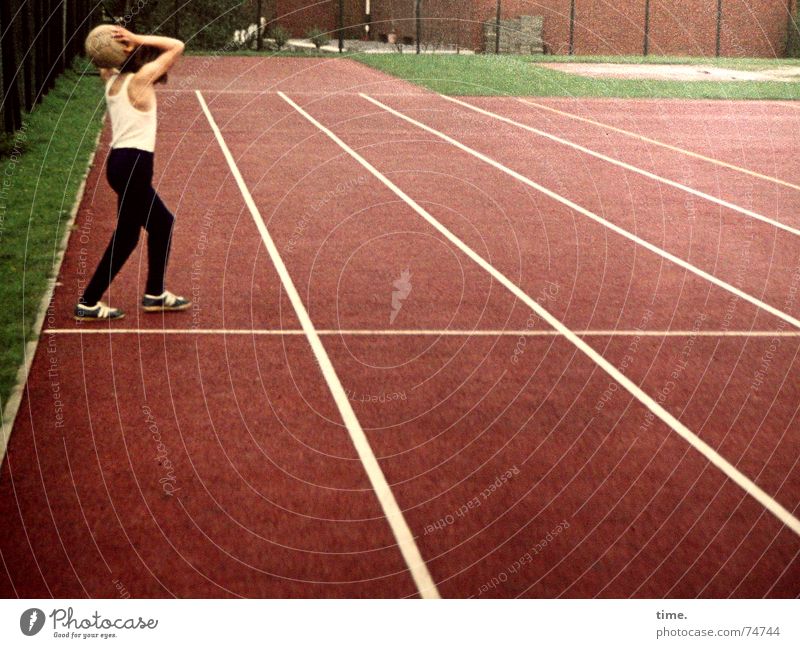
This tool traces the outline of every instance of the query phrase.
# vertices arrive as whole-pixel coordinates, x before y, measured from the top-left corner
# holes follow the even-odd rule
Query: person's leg
[[[174,221],[174,217],[151,186],[148,191],[148,197],[149,211],[145,220],[144,226],[148,234],[148,274],[145,293],[152,296],[161,296],[165,290],[164,282],[166,269],[169,258]]]
[[[108,180],[118,196],[117,226],[104,254],[80,301],[84,305],[91,306],[97,303],[137,246],[143,217],[147,209],[145,188],[149,186],[151,169],[146,160],[130,149],[113,150],[108,161]]]
[[[152,313],[172,311],[184,311],[191,307],[191,302],[183,297],[174,294],[165,289],[164,285],[166,268],[169,260],[172,233],[174,224],[174,217],[161,200],[152,187],[150,186],[148,196],[150,207],[144,226],[148,233],[148,275],[145,294],[142,301],[142,305],[145,311]]]

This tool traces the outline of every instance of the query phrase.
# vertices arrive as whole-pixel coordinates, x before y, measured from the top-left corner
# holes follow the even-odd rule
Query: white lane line
[[[108,328],[102,327],[100,328],[57,328],[44,330],[43,334],[63,335],[67,334],[80,335],[102,335],[106,334],[127,335],[234,335],[288,336],[299,335],[306,335],[305,331],[301,329],[199,329],[162,329]],[[321,331],[316,332],[321,335]]]
[[[357,152],[283,93],[279,93],[287,103],[334,142],[400,198],[412,209],[466,255],[531,309],[603,370],[654,415],[679,435],[730,479],[769,511],[796,534],[800,536],[800,520],[763,490],[659,404],[599,353],[514,283],[455,235]]]
[[[421,597],[426,598],[439,598],[438,590],[423,559],[408,525],[352,407],[338,376],[286,267],[231,153],[201,93],[196,91],[197,97],[256,225],[269,255],[278,273],[334,399],[350,436],[397,542],[400,550]]]
[[[161,335],[283,336],[293,336],[306,335],[303,329],[174,329],[71,328],[61,329],[56,328],[43,331],[45,335]],[[427,336],[456,337],[551,337],[562,335],[558,330],[487,330],[437,330],[433,329],[379,330],[352,330],[317,329],[317,336],[337,336],[356,337],[360,336],[379,337]],[[585,337],[696,337],[719,338],[729,337],[778,338],[787,338],[800,337],[800,331],[740,330],[712,330],[706,331],[684,330],[606,330],[595,329],[591,330],[573,330],[574,334]]]
[[[761,214],[672,180],[603,154],[568,140],[493,112],[481,108],[455,98],[439,95],[443,99],[461,106],[483,115],[522,129],[563,145],[642,176],[695,196],[712,203],[743,215],[769,224],[794,235],[800,236],[800,229],[795,228]]]
[[[722,167],[770,182],[800,191],[800,185],[795,184],[772,176],[767,175],[689,150],[676,146],[630,131],[612,125],[558,109],[542,104],[521,98],[516,98],[520,103],[557,114],[575,120],[591,124],[598,127],[616,132],[635,139],[657,146]]]
[[[203,92],[211,96],[224,95],[240,95],[277,96],[279,91],[275,90],[221,90],[207,89]],[[327,91],[323,90],[315,91],[302,91],[292,90],[293,94],[301,96],[316,96],[329,98],[333,96],[358,96],[359,90],[345,90]],[[408,91],[386,92],[381,92],[381,96],[429,96],[428,92],[422,90],[416,91],[410,88]],[[172,89],[167,86],[165,88],[157,91],[158,94],[169,95],[187,93],[195,94],[198,91],[194,89]]]
[[[721,288],[785,321],[796,328],[800,328],[800,320],[774,307],[678,257],[639,237],[570,200],[552,191],[497,161],[441,132],[398,111],[367,95],[362,93],[361,96],[376,106],[417,127],[428,132],[538,191],[543,194],[602,225],[633,242],[695,274]]]

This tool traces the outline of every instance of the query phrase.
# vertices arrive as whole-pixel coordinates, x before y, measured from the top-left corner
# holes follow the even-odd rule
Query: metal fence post
[[[263,47],[263,36],[261,26],[262,0],[257,0],[256,7],[256,22],[257,32],[256,47],[257,51],[261,51]],[[175,38],[178,38],[177,33],[176,34]]]
[[[340,54],[344,51],[344,0],[339,0],[338,13],[338,48]]]
[[[575,25],[576,11],[575,0],[571,0],[570,7],[570,13],[569,36],[569,55],[574,55],[574,43]]]
[[[420,54],[421,48],[422,27],[421,8],[421,4],[422,0],[415,0],[415,18],[416,40],[416,54]]]
[[[495,36],[495,54],[500,54],[500,41],[501,19],[501,0],[497,0],[496,9],[496,22],[495,27],[496,31]]]

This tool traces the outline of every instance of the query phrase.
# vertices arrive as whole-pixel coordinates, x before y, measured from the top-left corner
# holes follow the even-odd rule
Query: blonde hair
[[[94,28],[87,37],[85,43],[85,49],[87,57],[91,60],[94,65],[100,68],[119,68],[124,64],[128,57],[122,42],[114,39],[113,34],[115,26],[106,24]]]

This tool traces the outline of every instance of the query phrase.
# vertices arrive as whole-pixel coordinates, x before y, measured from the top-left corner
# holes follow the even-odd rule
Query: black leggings
[[[129,147],[111,150],[107,165],[107,180],[118,196],[118,208],[116,229],[98,266],[81,299],[81,303],[91,306],[97,303],[137,246],[141,228],[147,230],[148,262],[148,275],[145,293],[156,296],[164,293],[164,277],[169,256],[174,217],[161,200],[152,186],[153,164],[153,153]]]

